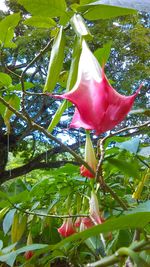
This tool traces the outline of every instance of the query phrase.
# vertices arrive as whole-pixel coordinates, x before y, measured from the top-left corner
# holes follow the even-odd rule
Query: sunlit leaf
[[[28,0],[18,0],[19,3],[24,6],[24,8],[28,11],[33,15],[37,16],[52,17],[50,18],[61,16],[65,13],[66,7],[66,5],[65,0],[41,0],[43,1],[37,0],[32,1]]]
[[[51,92],[54,88],[58,80],[59,76],[63,63],[64,56],[65,38],[64,32],[62,27],[61,27],[56,37],[55,38],[52,49],[50,57],[49,67],[48,68],[48,72],[45,85],[44,87],[44,91],[46,91]]]
[[[20,13],[17,13],[10,15],[4,18],[0,23],[0,42],[2,46],[2,47],[6,47],[7,49],[7,47],[14,48],[16,47],[16,45],[12,40],[14,36],[14,30],[16,26],[17,26],[20,19]]]
[[[30,26],[40,28],[46,28],[48,29],[52,27],[56,26],[56,24],[54,20],[48,17],[32,16],[34,17],[29,18],[24,21],[24,24]]]

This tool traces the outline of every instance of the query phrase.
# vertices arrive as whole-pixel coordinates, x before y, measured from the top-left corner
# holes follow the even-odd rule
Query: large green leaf
[[[20,13],[15,13],[17,14],[13,14],[6,17],[0,22],[0,42],[2,46],[8,48],[6,47],[15,48],[16,46],[16,44],[12,42],[12,40],[14,36],[14,29],[17,25],[20,20]]]
[[[121,0],[122,1],[118,0],[99,0],[101,1],[96,1],[99,2],[101,4],[105,4],[110,5],[123,7],[136,9],[140,11],[142,11],[149,12],[150,10],[150,4],[149,0]],[[84,2],[85,1],[92,2],[94,1],[82,0],[80,0]]]
[[[104,19],[108,19],[116,17],[121,16],[132,14],[134,14],[137,12],[133,9],[123,8],[114,6],[102,5],[97,2],[96,2],[82,6],[80,6],[76,9],[79,11],[84,13],[84,17],[87,19],[92,20]]]
[[[24,6],[24,8],[28,11],[33,15],[38,16],[51,17],[51,18],[60,16],[64,15],[66,9],[66,5],[65,0],[41,0],[33,0],[35,1],[27,0],[18,0],[19,3]]]
[[[72,242],[80,240],[85,240],[90,237],[93,236],[99,235],[101,233],[105,233],[117,230],[125,229],[129,229],[129,228],[133,229],[138,228],[142,228],[148,224],[150,220],[150,204],[147,210],[143,210],[143,212],[139,212],[120,216],[119,218],[111,219],[100,225],[95,226],[82,232],[75,234],[63,240],[57,244],[53,246],[53,249],[56,249],[61,248],[69,242]]]
[[[48,17],[34,16],[30,18],[29,18],[24,21],[24,24],[30,26],[41,28],[48,28],[48,29],[52,27],[56,26],[56,24],[54,20]]]
[[[64,32],[62,27],[61,27],[56,37],[55,38],[51,53],[47,76],[46,81],[44,88],[44,91],[48,91],[49,92],[53,90],[58,80],[59,76],[63,63],[64,55],[65,41],[65,37]]]

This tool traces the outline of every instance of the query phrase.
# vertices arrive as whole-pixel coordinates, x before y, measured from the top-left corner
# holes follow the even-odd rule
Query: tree
[[[11,266],[24,262],[19,253],[39,249],[44,258],[40,259],[36,253],[29,253],[25,255],[26,259],[31,258],[36,265],[43,266],[52,261],[57,266],[63,262],[62,257],[66,257],[66,263],[77,266],[98,260],[106,255],[112,254],[111,258],[104,258],[106,266],[122,260],[121,255],[126,262],[125,255],[130,256],[132,261],[145,267],[148,263],[143,259],[150,241],[144,241],[141,234],[145,231],[149,232],[145,226],[149,219],[148,183],[149,175],[149,123],[147,119],[149,115],[148,66],[149,42],[148,13],[142,13],[138,14],[135,10],[106,5],[92,1],[60,1],[36,1],[22,0],[16,1],[6,1],[10,9],[6,14],[2,12],[0,26],[2,30],[0,34],[1,50],[0,95],[0,180],[2,184],[1,198],[2,202],[0,214],[4,215],[2,237],[5,246],[13,244],[8,254],[0,256],[0,260]],[[88,43],[91,50],[101,65],[105,67],[105,72],[111,83],[122,95],[130,95],[143,82],[143,87],[135,103],[134,109],[125,120],[119,119],[116,128],[108,126],[109,115],[105,117],[106,128],[111,130],[108,135],[103,131],[95,128],[94,117],[92,124],[94,130],[98,130],[100,135],[96,137],[92,130],[91,139],[87,131],[75,129],[68,129],[69,122],[73,115],[74,109],[68,102],[53,98],[50,94],[62,96],[66,88],[70,91],[77,82],[83,42]],[[100,225],[72,236],[59,243],[60,237],[56,229],[64,236],[71,235],[75,231],[73,218],[79,218],[80,230],[96,224]],[[133,199],[142,200],[144,204],[134,209],[131,213],[115,219],[111,222],[112,215],[136,206],[136,202],[131,199],[133,193]],[[19,245],[15,243],[24,238],[28,238],[27,245],[31,245],[19,251]],[[117,230],[116,240],[113,232],[111,242],[111,233],[98,239],[98,234]],[[81,166],[81,176],[97,177],[94,180],[79,177],[79,166]],[[42,244],[31,244],[31,235],[36,243],[56,244],[50,247]],[[103,259],[94,264],[88,266],[103,266]],[[131,243],[134,238],[132,227],[135,231],[137,243]],[[62,217],[66,219],[60,228],[60,221]],[[144,221],[142,219],[141,208],[144,212]],[[46,255],[51,248],[52,256]],[[17,253],[11,251],[16,245]],[[78,243],[69,245],[69,240]],[[75,258],[76,253],[80,253],[79,259]],[[97,157],[93,154],[97,146]],[[128,239],[123,241],[124,235],[128,235]],[[87,241],[80,244],[80,238]],[[100,119],[101,115],[98,108],[97,113]],[[99,214],[99,205],[103,212]],[[50,228],[52,232],[52,236],[48,234]],[[140,257],[135,251],[141,251]],[[120,98],[118,105],[123,105]],[[42,222],[40,213],[45,218]],[[33,223],[29,220],[33,215]],[[63,248],[58,252],[60,244]],[[9,237],[11,227],[11,242]],[[123,245],[128,247],[123,251]],[[20,180],[13,179],[21,176]],[[116,257],[115,250],[120,256]],[[55,255],[59,260],[54,261]],[[84,153],[84,145],[86,141],[86,147]],[[109,220],[103,224],[104,219]],[[102,189],[97,191],[98,186]]]

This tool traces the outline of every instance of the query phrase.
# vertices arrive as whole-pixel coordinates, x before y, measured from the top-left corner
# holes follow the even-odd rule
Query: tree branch
[[[0,174],[0,184],[2,184],[2,183],[17,177],[20,176],[24,175],[28,173],[33,170],[38,169],[43,169],[58,168],[65,165],[65,164],[69,163],[75,165],[80,165],[76,162],[70,161],[65,160],[52,162],[38,162],[35,158],[34,160],[20,167],[15,168],[10,171],[11,170],[7,170]]]

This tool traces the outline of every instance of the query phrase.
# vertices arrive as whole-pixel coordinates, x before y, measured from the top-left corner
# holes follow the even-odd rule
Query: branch
[[[53,40],[52,38],[44,48],[40,50],[39,54],[33,58],[33,59],[25,68],[22,73],[20,78],[23,79],[24,76],[27,70],[41,57],[50,47]]]
[[[108,138],[110,138],[115,135],[115,136],[123,132],[133,130],[135,129],[136,131],[134,132],[140,132],[138,131],[145,127],[150,125],[150,121],[148,121],[140,125],[130,126],[132,127],[126,127],[113,133],[111,133],[107,136],[103,138],[99,141],[100,153],[100,157],[97,168],[96,173],[96,177],[95,177],[97,182],[99,182],[102,188],[111,194],[113,198],[117,201],[124,210],[127,210],[127,206],[126,205],[118,196],[105,182],[103,178],[102,171],[102,165],[104,160],[105,152],[104,146],[105,142]]]
[[[17,177],[20,176],[24,175],[30,172],[35,169],[45,169],[58,168],[65,165],[65,164],[69,163],[75,165],[80,165],[76,162],[70,161],[65,160],[52,162],[38,162],[35,158],[34,160],[20,167],[5,171],[0,174],[0,184],[2,184],[2,183]]]
[[[102,259],[96,262],[87,264],[86,267],[104,267],[112,265],[122,260],[122,257],[126,257],[128,255],[127,253],[129,250],[134,252],[138,252],[144,250],[146,250],[148,245],[150,245],[150,241],[148,239],[148,241],[143,240],[139,242],[134,244],[134,247],[132,244],[132,248],[128,247],[130,248],[123,247],[118,249],[113,255],[105,257]]]
[[[9,202],[12,206],[14,208],[25,214],[30,215],[36,215],[42,217],[57,218],[63,219],[66,218],[76,218],[81,217],[79,218],[84,217],[89,217],[89,215],[87,214],[77,214],[73,215],[69,214],[65,215],[51,214],[37,213],[39,212],[28,211],[24,209],[23,209],[18,206],[14,204],[8,200]]]
[[[65,151],[70,153],[75,159],[78,163],[82,165],[83,164],[91,173],[95,174],[93,170],[76,152],[72,149],[63,143],[58,139],[55,137],[44,128],[41,126],[32,121],[31,117],[29,122],[29,120],[26,116],[19,112],[14,108],[0,96],[0,102],[4,104],[4,105],[8,107],[8,109],[12,111],[15,115],[24,120],[28,122],[33,130],[37,130],[41,132],[50,139],[52,140],[61,146]]]

